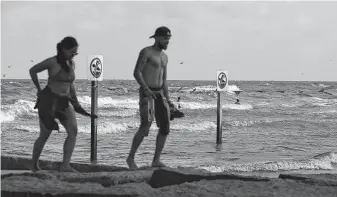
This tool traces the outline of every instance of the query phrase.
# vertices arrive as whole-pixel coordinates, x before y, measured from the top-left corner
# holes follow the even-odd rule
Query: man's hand
[[[37,94],[36,92],[37,97],[40,97],[41,91],[42,90],[37,90]]]
[[[168,101],[168,104],[170,108],[171,109],[175,110],[176,108],[174,104],[170,101]]]
[[[156,95],[148,88],[147,87],[144,91],[144,93],[147,97],[151,98],[156,99]]]

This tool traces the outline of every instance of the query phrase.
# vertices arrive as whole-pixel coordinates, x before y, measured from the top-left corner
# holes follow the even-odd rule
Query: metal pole
[[[217,131],[216,142],[217,144],[221,144],[222,142],[222,107],[221,96],[221,92],[219,91],[217,91]]]
[[[93,116],[91,119],[91,163],[97,163],[97,118],[96,120]],[[98,94],[98,82],[94,80],[92,81],[91,82],[91,114],[96,114],[97,116],[97,108],[98,98],[97,100]]]

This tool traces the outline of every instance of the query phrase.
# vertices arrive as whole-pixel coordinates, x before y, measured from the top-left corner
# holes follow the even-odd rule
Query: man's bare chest
[[[148,59],[148,65],[154,68],[159,68],[157,69],[163,68],[167,66],[167,61],[168,63],[166,56],[162,55],[158,55],[156,56],[150,56]]]

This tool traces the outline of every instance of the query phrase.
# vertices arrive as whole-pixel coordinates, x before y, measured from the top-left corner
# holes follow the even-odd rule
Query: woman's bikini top
[[[74,69],[70,68],[69,67],[69,72],[65,71],[65,69],[60,66],[60,69],[58,73],[52,76],[49,76],[48,81],[48,83],[50,83],[54,81],[57,82],[68,83],[72,83],[75,79],[75,74]]]

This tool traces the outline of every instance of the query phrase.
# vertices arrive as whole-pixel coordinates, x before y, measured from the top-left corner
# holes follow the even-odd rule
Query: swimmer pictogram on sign
[[[90,71],[93,76],[93,77],[98,78],[100,77],[102,70],[102,64],[99,58],[94,58],[91,62],[90,67]]]
[[[88,70],[88,80],[102,81],[103,79],[103,56],[99,55],[95,55],[88,58],[88,65],[89,63]]]
[[[228,87],[227,88],[228,84],[228,71],[224,70],[225,71],[217,71],[217,91],[226,91]]]

